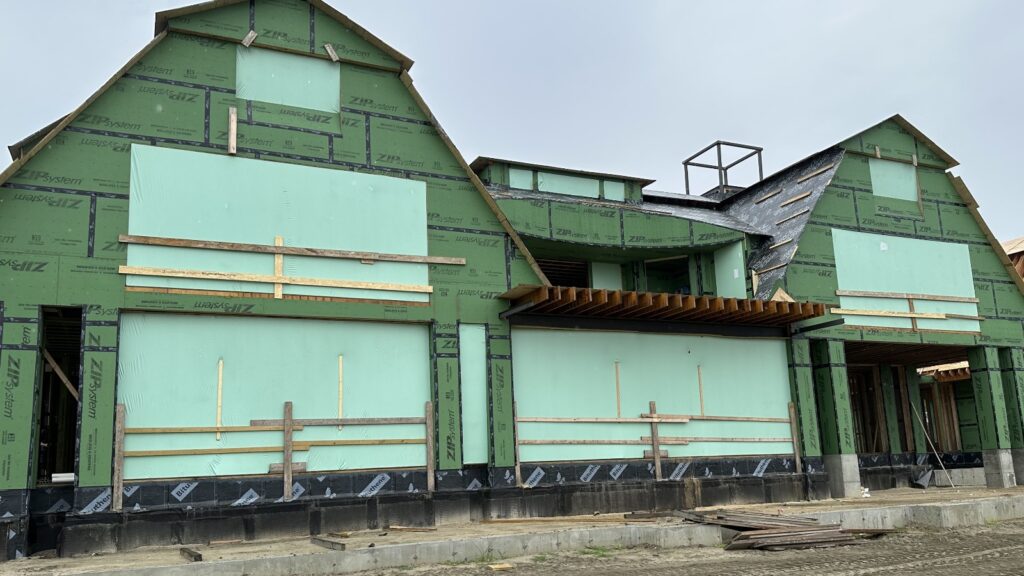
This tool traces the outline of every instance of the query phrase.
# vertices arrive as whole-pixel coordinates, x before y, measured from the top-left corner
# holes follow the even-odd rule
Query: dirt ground
[[[642,574],[646,576],[692,576],[713,574],[717,576],[779,576],[784,575],[855,576],[935,573],[945,576],[1019,576],[1024,574],[1024,520],[953,531],[908,531],[881,537],[856,546],[775,552],[747,551],[726,551],[720,548],[702,548],[662,549],[644,548],[617,550],[594,548],[576,552],[515,559],[364,573],[385,576],[412,575],[451,576],[468,576],[488,574],[591,576]],[[497,562],[512,564],[509,571],[496,572],[488,566]]]
[[[749,559],[756,557],[772,564],[788,556],[794,559],[824,557],[833,552],[812,551],[801,553],[788,552],[764,554],[755,552],[727,553],[721,550],[688,548],[676,550],[594,550],[550,557],[519,559],[515,572],[527,574],[543,574],[577,565],[588,570],[587,574],[614,564],[618,569],[606,573],[619,573],[627,567],[648,566],[654,569],[663,562],[666,570],[680,562],[686,565],[729,561],[749,565],[748,569],[755,569],[757,564]],[[407,532],[391,530],[370,530],[355,532],[343,539],[350,551],[368,547],[515,533],[542,533],[609,524],[594,519],[622,517],[620,514],[531,523],[499,524],[475,523],[443,526],[428,532]],[[72,558],[55,558],[52,552],[44,552],[22,560],[0,563],[0,576],[51,574],[61,576],[135,567],[162,566],[185,563],[179,552],[180,546],[142,548],[128,552]],[[725,508],[753,510],[770,513],[799,514],[823,510],[961,501],[1024,493],[1023,487],[1004,490],[977,488],[913,490],[901,489],[873,493],[870,498],[776,504],[730,506]],[[203,554],[206,561],[326,553],[325,549],[310,543],[308,537],[272,541],[234,542],[187,546]],[[909,552],[922,538],[902,534],[846,550],[835,550],[838,555],[857,555],[862,550],[886,550],[892,545],[903,552],[894,553],[894,559]],[[1019,566],[1012,572],[992,572],[983,576],[1002,574],[1024,574],[1024,522],[1005,524],[1010,533],[1002,546],[1019,546],[1008,551],[1015,555]],[[410,572],[430,571],[455,574],[474,574],[482,570],[491,573],[485,562],[463,565],[416,569]],[[710,573],[735,574],[783,574],[788,572],[716,572],[732,568],[722,563],[719,568],[707,567]],[[939,538],[968,539],[969,532],[954,533]],[[934,545],[943,549],[958,549],[942,540]],[[987,542],[983,529],[980,539],[969,538],[969,542]],[[833,572],[837,574],[869,574],[885,572]],[[666,574],[696,574],[701,572],[667,572]]]

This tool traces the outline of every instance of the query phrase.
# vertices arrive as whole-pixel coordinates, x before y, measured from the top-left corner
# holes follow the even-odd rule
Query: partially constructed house
[[[713,169],[720,184],[705,194],[651,192],[649,180],[487,158],[466,163],[412,85],[410,60],[319,0],[220,0],[157,14],[156,38],[77,110],[11,148],[14,163],[0,175],[0,378],[5,396],[0,421],[0,523],[6,524],[9,559],[62,542],[63,552],[382,525],[423,524],[486,516],[538,515],[838,496],[903,484],[922,466],[983,467],[989,486],[1009,486],[1024,474],[1024,303],[1022,281],[981,218],[964,182],[948,173],[957,161],[897,115],[744,188],[728,184],[730,162],[690,159],[686,169]],[[918,367],[969,360],[971,381],[950,395],[921,380]],[[760,149],[742,146],[742,161],[760,162]]]

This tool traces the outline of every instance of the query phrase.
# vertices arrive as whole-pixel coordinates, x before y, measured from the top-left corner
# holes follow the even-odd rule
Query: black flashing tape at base
[[[901,453],[894,454],[882,453],[875,453],[871,454],[858,454],[858,463],[860,469],[888,467],[923,466],[928,465],[939,467],[939,459],[933,454]],[[939,454],[943,465],[946,469],[983,467],[982,452],[947,452]]]
[[[26,556],[29,550],[28,538],[29,532],[29,516],[24,516],[16,517],[12,516],[10,517],[0,518],[0,532],[3,536],[5,544],[4,549],[4,556],[0,557],[0,561],[17,559]]]
[[[506,488],[456,492],[414,493],[398,490],[366,498],[352,497],[202,508],[153,510],[146,512],[115,514],[107,512],[67,517],[60,538],[59,551],[62,556],[133,549],[141,546],[203,544],[213,540],[254,540],[300,536],[346,530],[378,529],[388,525],[426,526],[488,518],[547,517],[628,512],[638,510],[666,510],[741,503],[794,501],[808,497],[828,498],[827,481],[825,475],[767,474],[760,476],[685,477],[679,481],[624,480],[615,482],[568,483],[526,488]]]

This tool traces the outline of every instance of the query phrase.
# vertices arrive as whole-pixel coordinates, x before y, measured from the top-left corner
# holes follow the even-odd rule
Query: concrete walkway
[[[110,555],[106,567],[101,556],[84,559],[27,559],[0,564],[0,574],[95,574],[129,576],[184,575],[236,575],[240,576],[327,575],[419,565],[485,561],[596,548],[620,548],[646,545],[664,548],[722,545],[722,533],[717,527],[667,521],[643,524],[587,526],[587,518],[561,523],[498,524],[440,527],[437,532],[415,533],[406,542],[387,544],[379,538],[373,547],[357,537],[347,541],[348,551],[331,551],[310,546],[307,539],[273,543],[245,543],[253,553],[218,561],[215,548],[198,547],[207,560],[190,564],[177,557],[177,548],[157,548],[165,560],[161,565],[124,564],[135,552]],[[900,528],[913,526],[940,529],[960,528],[1024,518],[1024,490],[958,492],[932,489],[927,492],[894,493],[874,499],[728,507],[814,516],[826,523],[841,523],[844,527]],[[492,532],[480,534],[482,526]]]

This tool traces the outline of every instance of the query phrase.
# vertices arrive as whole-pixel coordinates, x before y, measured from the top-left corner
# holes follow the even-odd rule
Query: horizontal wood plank
[[[171,269],[120,265],[118,270],[120,274],[146,276],[180,278],[230,281],[324,287],[374,290],[404,292],[425,293],[433,293],[432,286],[326,279],[224,272]]]

